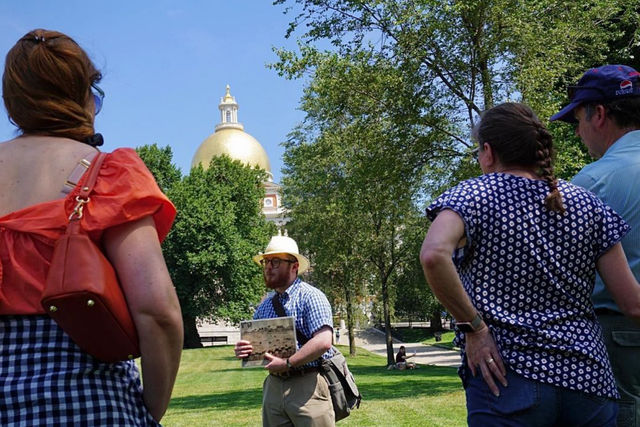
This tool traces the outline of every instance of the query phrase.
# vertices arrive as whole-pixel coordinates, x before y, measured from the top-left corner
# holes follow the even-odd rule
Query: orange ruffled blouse
[[[64,234],[70,214],[76,204],[75,198],[88,174],[84,174],[77,186],[64,199],[57,199],[30,206],[6,215],[0,218],[0,315],[44,314],[40,302],[56,240]],[[159,188],[153,176],[133,149],[123,148],[106,155],[89,202],[84,208],[82,225],[94,242],[99,243],[104,230],[121,224],[138,220],[151,215],[154,219],[160,241],[164,240],[170,229],[176,214],[176,209]]]

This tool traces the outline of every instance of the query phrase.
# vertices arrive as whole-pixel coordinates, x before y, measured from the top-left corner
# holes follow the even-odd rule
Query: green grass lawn
[[[441,341],[436,341],[434,336],[428,338],[421,341],[424,345],[433,345],[439,347],[458,350],[458,348],[454,346],[452,342],[455,336],[455,332],[451,331],[447,331],[441,334]]]
[[[420,327],[399,327],[397,328],[392,328],[392,334],[396,337],[407,343],[420,342],[427,345],[433,345],[439,347],[450,349],[458,350],[458,348],[453,346],[452,342],[456,333],[451,330],[446,330],[441,333],[441,340],[437,342],[430,328]]]
[[[363,398],[361,406],[346,419],[339,422],[339,426],[466,426],[466,414],[463,390],[455,368],[427,366],[421,366],[418,370],[394,371],[386,370],[384,358],[358,348],[358,355],[354,357],[347,356],[348,363],[355,377]],[[261,426],[261,414],[262,383],[266,375],[265,370],[258,368],[240,368],[240,362],[233,356],[233,346],[217,346],[184,351],[178,376],[170,406],[163,420],[164,426]],[[339,346],[344,354],[348,355],[348,347]]]

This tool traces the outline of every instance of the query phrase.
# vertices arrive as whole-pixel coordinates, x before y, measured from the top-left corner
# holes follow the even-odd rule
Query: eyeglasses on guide
[[[271,264],[272,268],[275,269],[279,268],[282,262],[293,263],[297,262],[295,261],[294,261],[286,259],[274,258],[262,258],[264,259],[260,260],[260,264],[264,267],[265,267],[269,264]]]

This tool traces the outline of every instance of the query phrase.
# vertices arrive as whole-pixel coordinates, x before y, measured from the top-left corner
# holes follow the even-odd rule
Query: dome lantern
[[[215,130],[226,128],[233,128],[243,130],[244,128],[242,124],[238,122],[237,112],[239,107],[234,97],[230,93],[230,86],[226,84],[226,91],[225,96],[221,98],[221,101],[218,107],[220,111],[221,115],[220,123],[216,125]]]

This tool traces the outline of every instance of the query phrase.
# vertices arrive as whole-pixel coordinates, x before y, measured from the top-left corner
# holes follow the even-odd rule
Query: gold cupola
[[[238,105],[235,99],[230,93],[230,86],[227,84],[225,96],[221,98],[219,109],[221,114],[220,123],[215,126],[215,131],[202,142],[193,157],[191,167],[201,164],[206,169],[213,157],[226,154],[233,160],[238,160],[248,165],[257,166],[266,171],[270,182],[274,179],[271,172],[269,159],[266,152],[259,142],[252,136],[244,131],[243,125],[239,123],[237,117]]]

